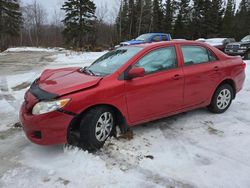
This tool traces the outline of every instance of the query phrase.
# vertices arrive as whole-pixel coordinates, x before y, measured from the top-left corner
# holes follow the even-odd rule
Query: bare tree
[[[45,24],[47,18],[47,14],[45,9],[35,0],[30,4],[28,5],[23,8],[24,27],[25,30],[28,30],[28,33],[31,44],[34,45],[38,46],[39,44],[39,38],[41,37],[43,25]],[[32,36],[35,36],[35,41],[34,41]]]
[[[64,1],[62,0],[57,0],[57,5],[54,9],[54,11],[52,19],[52,24],[58,26],[63,26],[62,20],[64,19],[65,14],[63,10],[61,8],[63,4]]]
[[[102,3],[97,9],[96,12],[96,16],[99,22],[103,22],[105,20],[103,19],[107,17],[108,10],[107,1],[106,3]]]

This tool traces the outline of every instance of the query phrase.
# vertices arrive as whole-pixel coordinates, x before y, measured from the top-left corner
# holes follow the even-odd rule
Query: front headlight
[[[240,46],[240,49],[247,49],[247,46]]]
[[[33,115],[37,115],[44,114],[50,112],[55,111],[64,107],[70,100],[71,99],[61,99],[61,100],[42,102],[37,103],[33,108],[32,113]]]

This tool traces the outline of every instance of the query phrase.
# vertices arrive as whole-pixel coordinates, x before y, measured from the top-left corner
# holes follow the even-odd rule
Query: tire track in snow
[[[203,165],[207,165],[211,163],[209,158],[202,157],[196,153],[191,153],[189,149],[188,150],[189,145],[187,145],[187,141],[184,139],[183,134],[175,129],[174,129],[170,126],[176,122],[169,121],[171,122],[167,121],[167,125],[160,125],[159,128],[165,138],[165,139],[169,140],[169,135],[171,135],[172,133],[171,139],[174,139],[175,141],[174,146],[171,147],[177,148],[182,155],[186,155],[190,162],[191,161],[196,160],[194,161],[200,163]],[[205,177],[203,177],[196,165],[193,165],[193,170],[195,173],[197,177],[199,177],[201,183],[200,185],[202,184],[206,186],[207,186],[206,183],[207,182]],[[166,129],[169,130],[171,131],[166,131]]]
[[[18,107],[17,101],[16,99],[11,92],[11,90],[9,88],[7,78],[6,76],[2,76],[4,77],[0,77],[0,92],[1,90],[0,96],[0,100],[5,100],[9,105],[15,109],[19,108]]]

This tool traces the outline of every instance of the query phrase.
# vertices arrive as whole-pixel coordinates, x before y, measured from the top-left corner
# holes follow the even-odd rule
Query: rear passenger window
[[[182,51],[184,59],[184,64],[186,65],[199,64],[208,62],[212,61],[216,61],[217,59],[210,51],[203,47],[199,46],[182,46]]]

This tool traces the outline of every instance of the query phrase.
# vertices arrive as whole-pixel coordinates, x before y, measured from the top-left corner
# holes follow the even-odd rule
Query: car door
[[[179,67],[175,47],[170,45],[169,47],[160,48],[149,52],[138,61],[133,66],[139,67],[143,67],[145,70],[145,76],[125,81],[125,86],[127,106],[129,117],[130,122],[133,123],[142,121],[157,117],[161,115],[166,113],[175,111],[180,108],[183,102],[183,90],[184,82],[182,69]]]
[[[184,96],[184,107],[188,107],[197,105],[201,105],[208,102],[213,94],[216,85],[220,82],[222,74],[221,69],[222,65],[215,55],[210,50],[206,48],[201,46],[187,45],[182,45],[181,49],[183,56],[183,69],[185,77]]]

